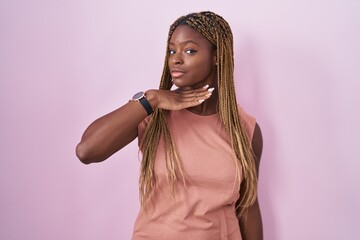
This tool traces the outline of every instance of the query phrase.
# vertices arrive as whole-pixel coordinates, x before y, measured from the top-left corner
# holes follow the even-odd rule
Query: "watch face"
[[[132,98],[134,100],[138,100],[144,96],[144,92],[139,92],[135,94]]]

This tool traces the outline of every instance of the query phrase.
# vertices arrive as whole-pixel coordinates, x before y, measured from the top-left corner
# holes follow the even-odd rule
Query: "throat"
[[[191,107],[186,110],[188,110],[193,113],[199,115],[205,116],[209,115],[213,115],[217,113],[218,111],[217,106],[218,101],[218,97],[216,93],[214,93],[210,98],[206,100],[201,104],[197,106]]]

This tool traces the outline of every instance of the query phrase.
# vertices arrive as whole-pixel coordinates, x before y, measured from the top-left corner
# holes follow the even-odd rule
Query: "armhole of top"
[[[256,118],[246,112],[245,111],[241,106],[238,106],[238,109],[241,123],[245,128],[245,130],[247,134],[248,138],[250,142],[251,145],[252,141],[252,140],[256,124]]]

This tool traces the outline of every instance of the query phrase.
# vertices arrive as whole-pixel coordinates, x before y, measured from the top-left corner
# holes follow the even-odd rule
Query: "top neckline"
[[[218,112],[212,114],[206,115],[201,115],[193,112],[187,109],[183,109],[179,111],[182,111],[188,114],[188,115],[192,115],[199,118],[208,118],[216,116],[218,116]]]

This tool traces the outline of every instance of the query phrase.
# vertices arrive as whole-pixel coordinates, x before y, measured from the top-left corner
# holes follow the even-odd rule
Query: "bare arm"
[[[249,208],[246,216],[242,217],[239,221],[242,237],[243,240],[263,240],[263,232],[261,214],[258,199],[256,199],[255,203]],[[257,172],[257,176],[259,176],[259,169],[261,154],[262,154],[263,142],[261,130],[258,124],[256,124],[253,137],[252,143],[252,147],[256,158],[255,157]]]
[[[137,127],[140,122],[145,119],[147,113],[143,107],[139,102],[130,102],[117,109],[96,120],[88,126],[83,135],[80,142],[76,148],[76,155],[82,162],[86,164],[103,161],[135,139],[137,136]],[[150,90],[146,92],[146,96],[150,104],[153,108],[160,108],[170,110],[176,110],[199,105],[201,101],[209,98],[212,93],[207,90],[208,86],[193,90],[174,91],[158,90]]]
[[[76,153],[79,159],[84,163],[100,162],[106,159],[119,150],[135,139],[137,135],[137,126],[147,115],[145,109],[137,102],[130,102],[112,112],[107,114],[91,123],[84,133],[79,144],[76,146]]]

